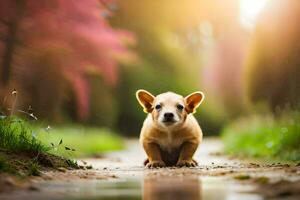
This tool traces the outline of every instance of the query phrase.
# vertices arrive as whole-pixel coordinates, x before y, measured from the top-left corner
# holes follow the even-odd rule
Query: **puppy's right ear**
[[[153,102],[155,98],[152,94],[145,90],[141,90],[143,89],[136,91],[136,97],[138,101],[143,108],[144,112],[149,113],[151,113],[153,109]]]

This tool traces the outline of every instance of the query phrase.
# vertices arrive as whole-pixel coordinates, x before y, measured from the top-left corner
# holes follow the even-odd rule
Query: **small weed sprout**
[[[55,145],[52,141],[50,144],[51,145],[51,149],[55,152],[59,152],[59,151],[63,150],[67,152],[68,157],[74,157],[74,156],[73,152],[77,151],[73,148],[66,146],[65,145],[63,149],[62,149],[63,143],[63,139],[59,139],[61,140],[56,144]],[[48,133],[52,132],[51,131],[51,129],[49,125],[45,128],[43,129]]]
[[[29,164],[27,168],[28,168],[28,175],[31,176],[39,176],[41,175],[40,166],[37,160],[38,159],[33,159]]]

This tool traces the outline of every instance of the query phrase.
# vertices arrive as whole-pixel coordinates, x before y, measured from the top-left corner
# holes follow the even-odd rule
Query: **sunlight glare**
[[[267,0],[240,0],[240,19],[242,26],[244,26],[246,28],[251,29],[254,27],[256,20],[256,19],[260,12],[266,4]]]

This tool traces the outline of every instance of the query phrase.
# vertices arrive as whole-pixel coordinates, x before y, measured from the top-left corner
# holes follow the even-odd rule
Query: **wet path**
[[[195,156],[199,163],[199,166],[195,168],[177,168],[145,169],[142,165],[145,155],[141,148],[135,140],[127,142],[128,150],[107,154],[104,158],[94,159],[84,159],[87,163],[92,165],[94,169],[90,170],[81,170],[61,172],[47,172],[43,177],[32,180],[34,186],[33,190],[21,190],[6,194],[0,195],[0,199],[110,199],[168,199],[172,200],[181,199],[213,199],[211,200],[234,199],[257,200],[264,199],[262,195],[252,191],[257,187],[257,182],[276,182],[283,179],[293,181],[300,180],[300,168],[296,166],[291,166],[279,164],[258,164],[248,161],[244,161],[229,159],[215,153],[221,151],[222,147],[222,143],[218,140],[206,139],[200,147]]]

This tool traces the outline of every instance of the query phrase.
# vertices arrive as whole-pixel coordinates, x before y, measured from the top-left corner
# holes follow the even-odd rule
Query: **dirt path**
[[[79,170],[55,172],[45,172],[42,177],[31,179],[29,186],[13,192],[0,194],[0,199],[109,199],[200,199],[240,199],[253,200],[266,198],[277,199],[299,199],[300,195],[300,167],[295,165],[291,165],[279,163],[261,164],[250,161],[244,161],[233,159],[220,155],[222,144],[219,140],[213,139],[205,139],[194,157],[199,161],[199,166],[195,168],[177,168],[145,169],[142,164],[146,156],[136,140],[127,141],[128,148],[124,151],[106,154],[103,158],[83,159],[94,168],[90,170]]]

